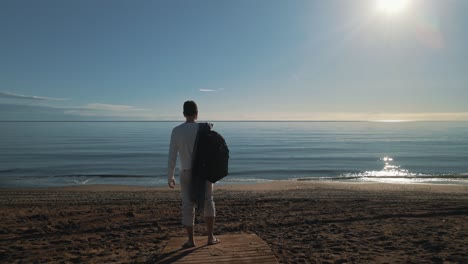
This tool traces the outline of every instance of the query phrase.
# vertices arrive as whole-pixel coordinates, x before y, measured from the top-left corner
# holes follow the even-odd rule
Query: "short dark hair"
[[[184,116],[192,116],[196,114],[198,114],[198,109],[197,104],[193,101],[186,101],[183,106],[183,112]]]

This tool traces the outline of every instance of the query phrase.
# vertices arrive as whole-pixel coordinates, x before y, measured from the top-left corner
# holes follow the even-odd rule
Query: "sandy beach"
[[[234,185],[216,186],[215,197],[217,212],[216,234],[254,233],[266,241],[280,263],[468,263],[468,186],[438,185],[412,185],[361,183],[340,183],[279,181],[252,185]],[[178,189],[139,187],[94,185],[76,187],[20,190],[16,189],[0,190],[0,260],[9,263],[22,262],[27,263],[42,262],[80,263],[84,262],[105,263],[155,263],[170,237],[185,235],[180,223],[180,195]],[[202,218],[197,218],[196,235],[203,235],[205,231]]]

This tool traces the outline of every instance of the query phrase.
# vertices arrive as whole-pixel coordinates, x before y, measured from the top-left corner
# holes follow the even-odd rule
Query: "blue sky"
[[[409,0],[405,9],[391,13],[377,8],[377,0],[281,1],[277,0],[193,1],[63,0],[1,0],[0,8],[0,120],[182,120],[182,105],[185,100],[194,100],[199,104],[200,120],[468,120],[468,32],[468,0]]]

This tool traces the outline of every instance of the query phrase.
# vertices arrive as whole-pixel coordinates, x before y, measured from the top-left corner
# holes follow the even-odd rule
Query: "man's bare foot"
[[[210,238],[208,240],[208,245],[212,245],[217,244],[221,242],[222,241],[214,237]]]

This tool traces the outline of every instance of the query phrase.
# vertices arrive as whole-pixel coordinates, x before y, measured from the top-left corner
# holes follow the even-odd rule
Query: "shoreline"
[[[325,181],[307,181],[285,180],[273,180],[268,182],[248,183],[224,184],[215,184],[215,190],[236,191],[283,191],[299,189],[347,189],[373,191],[421,191],[444,192],[468,193],[468,185],[450,184],[414,183],[407,184],[403,183],[360,182],[347,182]],[[81,185],[53,187],[21,188],[0,188],[0,192],[17,191],[98,191],[168,191],[181,190],[178,183],[174,189],[164,186],[150,186],[129,185],[95,184]]]

